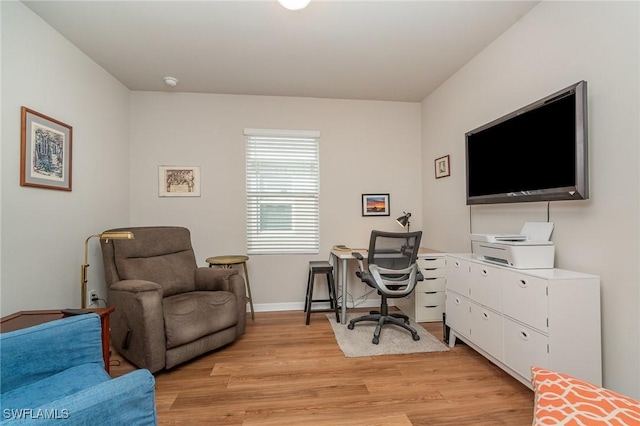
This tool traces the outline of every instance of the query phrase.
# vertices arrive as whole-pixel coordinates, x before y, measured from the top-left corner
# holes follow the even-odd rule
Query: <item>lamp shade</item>
[[[400,226],[402,226],[404,229],[409,223],[410,225],[410,221],[409,218],[411,217],[411,213],[406,212],[402,212],[404,213],[403,216],[398,217],[396,220]]]

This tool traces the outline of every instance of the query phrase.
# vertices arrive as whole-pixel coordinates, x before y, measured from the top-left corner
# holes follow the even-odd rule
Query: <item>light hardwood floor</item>
[[[465,345],[458,345],[449,352],[353,358],[346,358],[337,345],[329,322],[323,313],[312,313],[311,324],[306,327],[304,313],[297,311],[257,313],[255,322],[248,317],[246,334],[231,345],[170,370],[156,373],[156,400],[159,424],[258,425],[386,425],[530,425],[533,417],[533,392]],[[116,377],[134,369],[115,351],[111,358],[111,375]],[[438,338],[442,337],[442,323],[421,323],[425,328]]]

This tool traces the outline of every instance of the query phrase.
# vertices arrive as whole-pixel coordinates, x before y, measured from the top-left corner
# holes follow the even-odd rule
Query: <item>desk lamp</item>
[[[82,293],[81,302],[81,306],[83,309],[86,308],[87,274],[87,269],[90,265],[88,263],[88,248],[89,240],[94,237],[105,240],[108,244],[109,239],[134,239],[134,233],[127,231],[116,231],[114,232],[106,232],[99,234],[89,236],[85,241],[84,248],[84,263],[81,267],[81,289]]]
[[[410,222],[409,218],[411,217],[411,213],[402,211],[404,212],[403,216],[397,218],[396,220],[400,226],[404,228],[406,227],[407,228],[407,232],[409,232],[410,226]]]

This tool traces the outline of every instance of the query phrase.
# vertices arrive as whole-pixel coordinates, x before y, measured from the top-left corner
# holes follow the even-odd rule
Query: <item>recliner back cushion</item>
[[[145,227],[143,228],[126,228],[133,232],[135,239],[131,240],[112,240],[117,271],[121,280],[134,279],[152,281],[162,286],[164,297],[195,290],[195,271],[197,267],[188,229],[176,227]]]

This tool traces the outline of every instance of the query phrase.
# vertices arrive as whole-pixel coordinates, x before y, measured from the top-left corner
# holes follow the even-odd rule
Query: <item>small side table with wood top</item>
[[[8,332],[22,329],[52,321],[64,318],[70,316],[63,313],[62,310],[33,310],[31,311],[22,311],[0,318],[0,333]],[[101,338],[102,340],[102,349],[105,369],[109,374],[110,364],[110,333],[109,316],[115,309],[111,307],[106,308],[82,309],[96,314],[100,316],[102,332]]]
[[[205,260],[209,265],[209,267],[216,266],[227,268],[231,268],[231,266],[236,265],[242,264],[244,269],[245,279],[247,291],[248,299],[250,306],[252,320],[255,320],[255,315],[251,292],[248,272],[246,263],[249,259],[249,257],[245,255],[227,255],[223,256],[218,256],[210,257]]]

